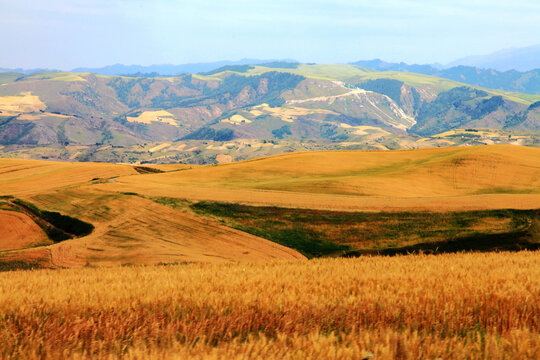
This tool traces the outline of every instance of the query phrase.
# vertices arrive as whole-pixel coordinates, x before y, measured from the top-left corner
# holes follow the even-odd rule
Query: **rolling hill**
[[[74,163],[10,159],[0,160],[0,217],[17,223],[16,229],[3,225],[10,238],[1,240],[0,263],[5,267],[64,267],[92,265],[145,264],[180,262],[253,261],[263,259],[285,259],[379,251],[409,251],[432,248],[464,249],[472,244],[471,235],[478,247],[491,249],[495,245],[510,249],[536,246],[538,231],[537,209],[540,203],[540,149],[512,146],[482,146],[396,151],[336,151],[293,153],[216,166],[187,167],[182,165],[145,167],[116,164]],[[384,228],[386,232],[370,240],[363,240],[366,233],[380,233]],[[431,235],[427,235],[423,226],[431,228]],[[370,219],[362,211],[373,213]],[[427,217],[428,211],[439,214]],[[81,226],[89,231],[78,231]]]
[[[137,169],[127,165],[83,163],[70,163],[4,159],[0,163],[0,217],[4,220],[10,217],[10,225],[4,223],[0,244],[3,250],[0,254],[1,263],[16,266],[21,263],[26,267],[64,267],[92,265],[133,264],[149,264],[183,262],[218,262],[236,260],[253,261],[263,259],[288,258],[303,258],[299,253],[264,239],[223,226],[216,222],[203,219],[126,192],[110,192],[94,189],[93,185],[114,180],[117,176],[140,173]],[[62,227],[42,215],[44,210],[53,212],[92,224],[94,228],[89,235],[68,240],[52,241],[44,237],[43,229],[50,235],[50,227]],[[13,230],[13,218],[20,224]],[[28,219],[33,217],[39,226]]]
[[[531,209],[540,205],[540,149],[514,146],[481,146],[393,151],[343,151],[307,152],[279,155],[223,165],[198,167],[191,170],[134,176],[120,176],[112,183],[96,184],[97,188],[116,191],[123,189],[152,196],[214,201],[235,202],[258,205],[347,210],[391,210],[416,209],[434,210],[504,208]]]

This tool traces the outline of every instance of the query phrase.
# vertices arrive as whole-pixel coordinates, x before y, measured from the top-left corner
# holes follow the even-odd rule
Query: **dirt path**
[[[346,93],[337,95],[327,96],[316,97],[307,99],[295,100],[289,100],[285,103],[290,104],[296,104],[317,101],[329,101],[331,105],[336,98],[352,96],[353,95],[366,94],[369,92],[363,89],[357,88]]]

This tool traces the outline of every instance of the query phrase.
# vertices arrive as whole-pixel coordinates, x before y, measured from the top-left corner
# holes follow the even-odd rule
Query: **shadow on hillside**
[[[352,250],[345,253],[342,257],[357,257],[365,255],[387,255],[392,256],[418,253],[431,254],[466,252],[512,251],[529,250],[540,250],[540,244],[536,227],[533,223],[529,229],[523,231],[511,232],[499,234],[477,234],[461,237],[446,241],[441,241],[433,243],[419,243],[414,245],[395,248],[389,248],[378,250]]]

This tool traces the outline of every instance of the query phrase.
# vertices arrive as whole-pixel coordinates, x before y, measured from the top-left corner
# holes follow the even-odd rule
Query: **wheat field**
[[[188,199],[196,201],[222,201],[254,205],[361,211],[396,211],[411,210],[452,211],[508,208],[519,209],[536,209],[540,203],[540,149],[507,145],[501,146],[453,147],[428,149],[387,151],[320,151],[291,153],[216,166],[203,166],[188,170],[141,176],[120,176],[113,182],[97,184],[92,187],[108,191],[130,191],[151,196],[162,196]]]
[[[164,173],[141,172],[136,167],[125,164],[75,163],[12,159],[0,159],[0,194],[25,200],[44,210],[55,211],[83,220],[95,226],[95,231],[89,236],[47,246],[5,251],[0,254],[0,263],[22,261],[49,267],[64,267],[189,262],[254,261],[258,259],[287,259],[301,257],[299,253],[258,237],[224,227],[221,223],[160,204],[153,200],[164,197],[195,202],[203,200],[265,206],[352,211],[461,211],[495,209],[538,209],[540,202],[540,149],[512,146],[479,146],[403,151],[338,151],[293,153],[216,166],[166,165],[152,166]],[[33,232],[37,239],[42,235],[39,229],[26,228],[22,233]]]
[[[540,355],[540,252],[465,253],[446,255],[414,255],[391,257],[366,257],[354,259],[321,259],[249,263],[193,264],[28,271],[0,273],[0,357],[34,359],[80,358],[175,359],[190,358],[227,359],[363,359],[538,359]]]

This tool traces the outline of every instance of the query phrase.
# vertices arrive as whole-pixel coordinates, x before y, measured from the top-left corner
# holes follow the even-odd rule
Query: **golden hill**
[[[131,191],[148,195],[203,200],[237,202],[253,204],[295,207],[367,210],[419,209],[442,210],[510,208],[526,209],[540,207],[540,149],[515,146],[482,146],[478,147],[445,148],[391,151],[338,151],[294,153],[224,165],[199,167],[189,170],[141,176],[120,177],[113,183],[97,185],[101,189],[120,191]]]
[[[304,258],[298,252],[258,237],[229,228],[214,222],[198,218],[139,196],[91,189],[92,185],[114,180],[118,175],[139,174],[132,166],[109,164],[48,162],[42,161],[2,159],[0,163],[0,195],[9,195],[25,199],[43,209],[69,215],[93,224],[95,228],[91,235],[50,245],[0,253],[1,261],[29,261],[37,266],[56,267],[94,265],[135,264],[148,264],[178,262],[197,262],[248,261],[285,258]],[[21,247],[36,242],[43,233],[38,226],[30,227],[23,221],[28,220],[23,214],[4,210],[2,220],[10,214],[27,227],[18,233],[34,231],[32,238],[23,243],[19,235],[13,234]],[[3,250],[7,248],[2,242]]]
[[[33,160],[9,159],[0,159],[0,195],[12,195],[16,196],[40,194],[61,189],[68,187],[72,187],[103,179],[109,179],[120,176],[138,174],[138,173],[133,167],[124,165],[99,163],[80,163],[56,162]]]
[[[92,223],[96,228],[89,236],[65,241],[44,247],[31,248],[1,255],[3,261],[23,260],[29,258],[34,262],[46,267],[64,267],[92,265],[145,264],[188,262],[252,261],[285,258],[304,258],[298,252],[258,237],[229,228],[218,223],[198,218],[138,196],[109,193],[98,191],[66,190],[32,197],[32,201],[41,208],[54,210]]]
[[[158,166],[153,168],[166,172],[158,173],[121,164],[69,163],[8,159],[0,160],[0,195],[10,195],[30,202],[44,210],[59,212],[93,224],[95,228],[91,235],[50,245],[18,250],[4,250],[0,255],[2,261],[29,261],[44,266],[69,266],[190,262],[250,261],[280,258],[304,258],[300,253],[262,238],[232,229],[217,221],[200,218],[184,209],[176,209],[157,202],[156,198],[221,201],[292,207],[352,210],[452,210],[513,208],[518,209],[540,209],[540,149],[511,146],[484,146],[403,151],[342,151],[295,153],[224,165],[192,167],[178,166]],[[41,230],[27,226],[25,216],[17,215],[20,223],[27,227],[19,232],[33,232],[33,237],[21,242],[20,248],[43,241]]]

